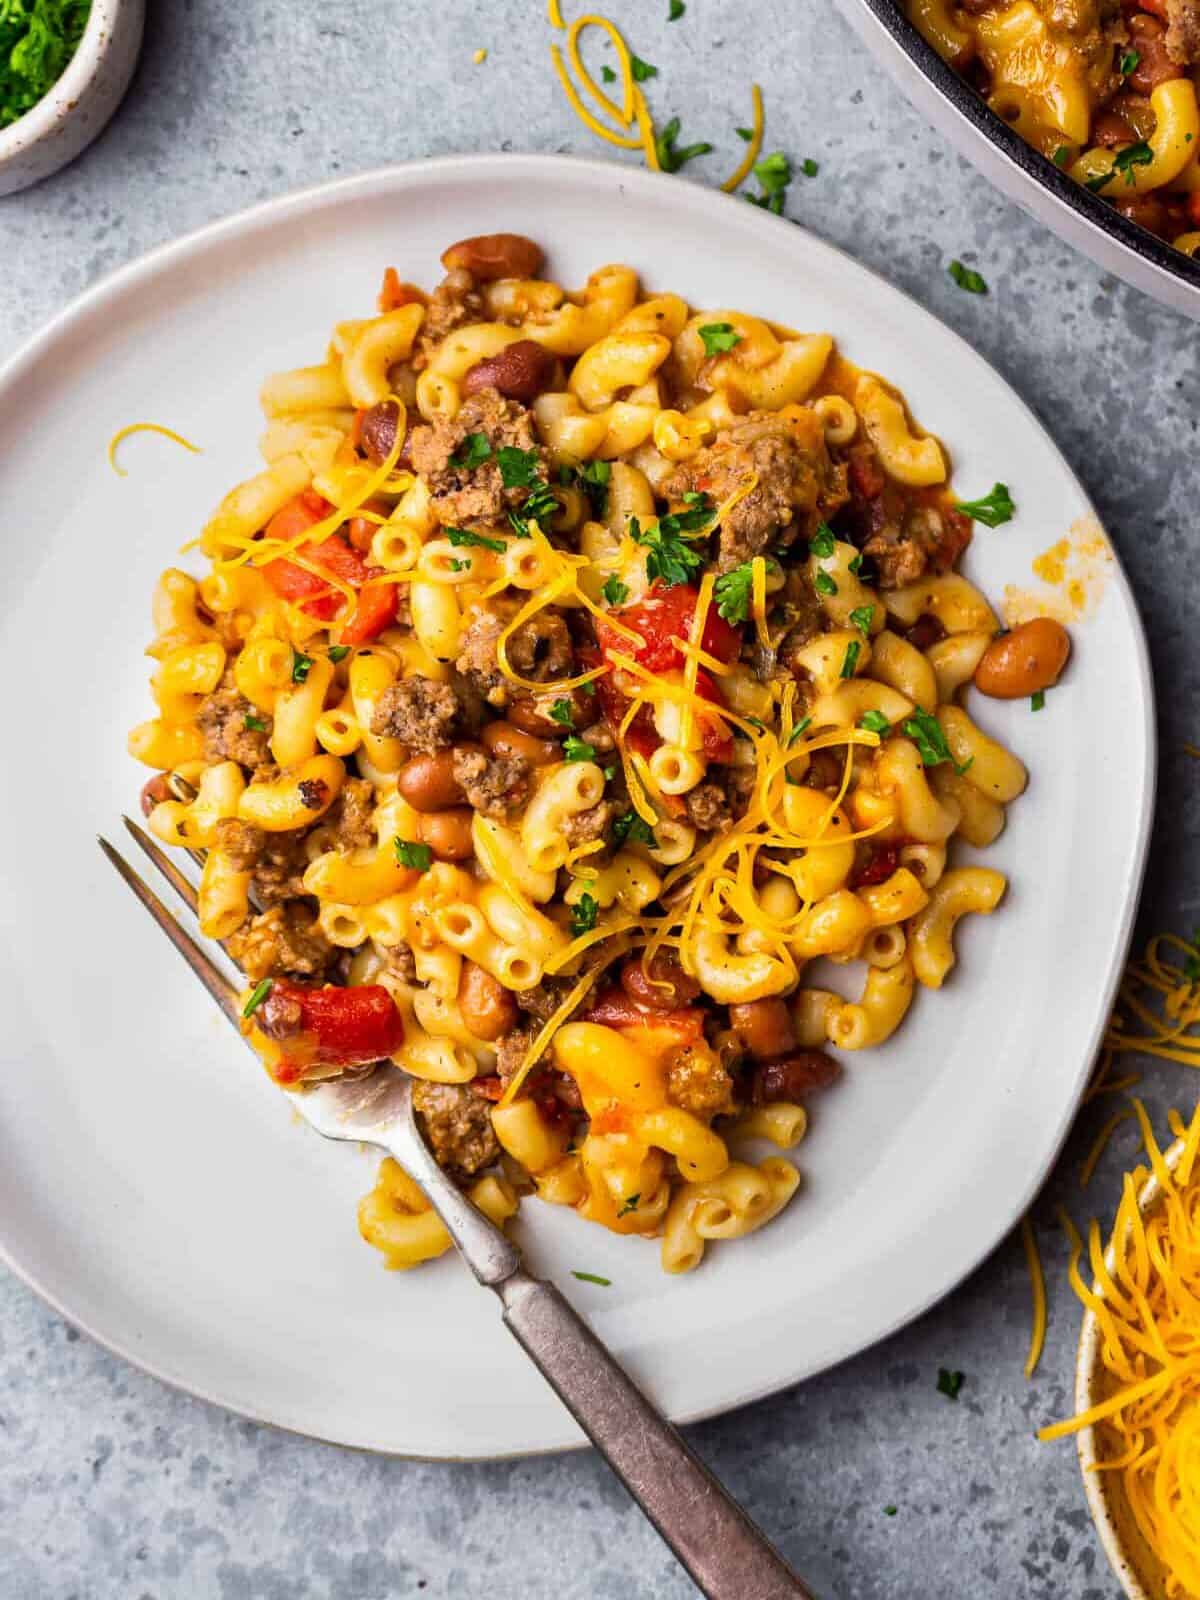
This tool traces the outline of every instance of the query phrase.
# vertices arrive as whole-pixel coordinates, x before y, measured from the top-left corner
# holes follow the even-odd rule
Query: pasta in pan
[[[933,48],[980,90],[994,110],[1013,125],[1027,142],[1126,215],[1193,256],[1200,247],[1200,115],[1196,89],[1200,78],[1200,0],[960,0],[904,0],[909,17]]]
[[[955,837],[990,843],[1026,782],[1025,769],[957,701],[974,675],[1004,697],[1044,691],[1064,667],[1067,636],[1044,618],[1002,638],[985,597],[954,569],[978,519],[996,525],[1013,511],[1003,485],[976,503],[954,498],[943,446],[916,426],[894,388],[842,359],[829,335],[797,333],[739,310],[696,311],[675,294],[645,295],[631,268],[603,266],[574,294],[539,276],[541,249],[515,234],[452,245],[444,282],[428,296],[388,270],[376,316],[338,323],[323,361],[266,380],[262,470],[228,494],[199,534],[207,572],[166,571],[153,598],[156,716],[130,734],[130,752],[157,771],[142,791],[149,829],[164,843],[204,852],[199,922],[245,972],[245,1030],[275,1081],[293,1087],[390,1057],[415,1079],[414,1100],[436,1157],[498,1221],[531,1192],[621,1234],[660,1236],[667,1271],[690,1270],[711,1243],[750,1234],[784,1209],[800,1184],[788,1153],[806,1134],[806,1101],[840,1071],[826,1047],[874,1049],[898,1029],[919,987],[939,988],[953,970],[958,919],[996,908],[1006,884],[993,869],[946,865]],[[359,1215],[363,1234],[398,1268],[441,1254],[449,1241],[414,1184],[390,1161]],[[809,970],[820,959],[855,968],[843,997]],[[755,1164],[742,1146],[756,1138],[774,1149]]]

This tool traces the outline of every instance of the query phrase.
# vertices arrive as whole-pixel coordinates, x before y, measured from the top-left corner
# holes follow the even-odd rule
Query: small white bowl
[[[54,173],[76,157],[96,138],[117,108],[129,84],[140,51],[144,26],[145,0],[94,0],[82,40],[60,79],[38,103],[8,128],[0,131],[0,196],[15,193]]]
[[[1088,1464],[1096,1459],[1097,1442],[1096,1428],[1086,1427],[1077,1434],[1077,1447],[1087,1501],[1101,1542],[1112,1569],[1130,1600],[1166,1600],[1166,1572],[1139,1532],[1118,1473],[1089,1471]],[[1075,1406],[1078,1414],[1107,1398],[1107,1372],[1101,1358],[1101,1337],[1097,1319],[1089,1309],[1082,1324],[1076,1369]],[[1149,1177],[1139,1194],[1137,1203],[1143,1216],[1149,1215],[1163,1199],[1158,1177]],[[1184,1141],[1179,1139],[1163,1154],[1166,1165],[1173,1171],[1183,1152]],[[1111,1247],[1105,1258],[1111,1272],[1115,1262]]]

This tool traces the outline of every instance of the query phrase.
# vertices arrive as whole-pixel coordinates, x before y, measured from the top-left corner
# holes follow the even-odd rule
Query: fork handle
[[[659,1413],[558,1290],[521,1269],[495,1287],[504,1304],[504,1321],[708,1600],[815,1600],[809,1589],[803,1585],[757,1527],[705,1467],[676,1429]]]

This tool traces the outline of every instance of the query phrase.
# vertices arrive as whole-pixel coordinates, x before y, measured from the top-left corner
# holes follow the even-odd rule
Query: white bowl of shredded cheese
[[[1093,1296],[1082,1325],[1076,1368],[1076,1418],[1089,1418],[1076,1437],[1088,1506],[1112,1569],[1130,1600],[1200,1600],[1200,1520],[1200,1356],[1186,1351],[1188,1340],[1200,1344],[1200,1318],[1188,1311],[1200,1287],[1200,1109],[1189,1131],[1162,1153],[1148,1140],[1151,1167],[1138,1167],[1126,1178],[1126,1190],[1103,1262],[1108,1281],[1087,1285]],[[1149,1332],[1170,1355],[1170,1365],[1153,1356],[1137,1357],[1137,1335]],[[1168,1260],[1179,1268],[1165,1276],[1153,1267],[1146,1240],[1163,1246]],[[1135,1369],[1117,1370],[1132,1356]],[[1130,1288],[1144,1291],[1140,1306]],[[1127,1463],[1097,1469],[1096,1463]]]
[[[15,193],[51,175],[79,155],[101,133],[125,94],[139,56],[144,28],[145,0],[92,0],[84,34],[61,76],[31,108],[0,132],[0,196]]]

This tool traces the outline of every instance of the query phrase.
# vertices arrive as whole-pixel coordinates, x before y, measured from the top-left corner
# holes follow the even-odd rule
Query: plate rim
[[[441,156],[391,164],[273,196],[166,241],[108,273],[66,304],[0,364],[0,397],[99,304],[212,244],[271,227],[323,203],[439,177],[477,179],[491,170],[536,181],[538,176],[573,170],[619,190],[625,185],[652,194],[668,183],[678,199],[680,179],[619,163],[569,155],[514,152]],[[677,1412],[671,1420],[684,1425],[723,1415],[781,1392],[866,1352],[925,1315],[977,1271],[1012,1232],[1055,1164],[1075,1118],[1090,1066],[1099,1046],[1132,939],[1146,867],[1156,797],[1158,736],[1148,640],[1134,593],[1116,548],[1108,541],[1113,553],[1113,581],[1128,609],[1133,633],[1136,685],[1144,719],[1145,747],[1140,779],[1136,837],[1110,968],[1101,987],[1098,1019],[1089,1036],[1076,1087],[1056,1128],[1048,1154],[1010,1217],[999,1230],[991,1229],[970,1259],[954,1276],[862,1343],[811,1371],[762,1380],[712,1403]],[[253,1422],[343,1448],[400,1459],[431,1462],[504,1461],[551,1455],[588,1447],[586,1440],[567,1437],[560,1443],[468,1454],[399,1450],[383,1444],[348,1441],[333,1434],[289,1424],[243,1403],[233,1404],[206,1387],[173,1372],[120,1337],[106,1335],[72,1313],[62,1295],[40,1283],[36,1269],[23,1263],[8,1243],[0,1217],[0,1261],[42,1301],[101,1348],[171,1388]],[[1089,495],[1050,432],[1014,386],[967,340],[908,293],[841,248],[802,228],[808,243],[882,284],[972,359],[983,364],[1052,450],[1084,509],[1103,528]],[[703,209],[731,197],[684,179],[691,205]],[[741,225],[761,232],[765,242],[776,237],[777,219],[742,209]]]

